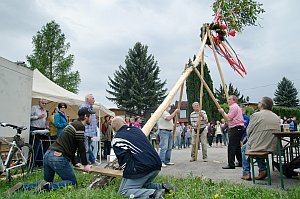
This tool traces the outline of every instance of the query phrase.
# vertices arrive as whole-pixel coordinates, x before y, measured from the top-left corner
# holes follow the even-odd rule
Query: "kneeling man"
[[[153,183],[154,178],[157,176],[161,169],[162,164],[160,159],[157,153],[153,147],[144,133],[138,128],[133,126],[131,127],[127,126],[126,123],[122,117],[115,117],[112,122],[112,126],[113,130],[117,132],[112,142],[113,149],[117,157],[120,166],[123,170],[123,176],[118,193],[124,196],[132,198],[162,198],[165,192],[175,191],[175,187],[167,183]]]

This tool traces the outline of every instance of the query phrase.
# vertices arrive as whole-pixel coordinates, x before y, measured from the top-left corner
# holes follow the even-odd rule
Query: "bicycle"
[[[11,181],[13,177],[23,176],[24,177],[31,173],[33,169],[34,159],[34,154],[32,146],[29,144],[24,142],[22,138],[20,136],[22,132],[23,131],[27,129],[27,127],[14,125],[0,122],[1,127],[10,127],[16,130],[17,134],[13,137],[13,141],[11,142],[4,138],[0,138],[0,140],[10,145],[10,148],[6,159],[4,163],[2,162],[3,160],[1,156],[0,157],[2,165],[0,165],[0,175],[2,171],[2,173],[6,173],[6,179],[9,183]]]

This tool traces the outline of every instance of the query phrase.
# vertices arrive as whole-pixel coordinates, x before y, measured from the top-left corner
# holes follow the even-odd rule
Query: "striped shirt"
[[[85,128],[81,121],[77,120],[65,127],[62,133],[56,140],[49,148],[50,149],[60,152],[62,152],[63,156],[69,160],[75,165],[76,164],[75,155],[75,154],[78,149],[78,153],[80,156],[82,165],[86,165],[88,164],[86,156],[86,151],[84,141],[84,130]]]
[[[92,114],[91,117],[92,117],[90,125],[85,125],[85,136],[90,137],[97,137],[97,123],[96,114]],[[93,107],[85,102],[86,103],[83,103],[79,109],[84,108],[82,107],[87,107],[91,112],[93,109]]]
[[[195,111],[191,113],[190,116],[191,126],[192,124],[193,129],[197,129],[198,124],[197,126],[199,114],[199,112],[195,112]],[[202,119],[200,121],[200,128],[205,128],[206,126],[206,124],[208,121],[207,115],[205,111],[203,110],[201,110],[202,115]]]

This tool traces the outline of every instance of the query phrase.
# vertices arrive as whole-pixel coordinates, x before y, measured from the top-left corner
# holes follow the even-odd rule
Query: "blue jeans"
[[[223,133],[224,135],[224,145],[227,146],[228,144],[228,133]]]
[[[181,148],[182,148],[181,143],[181,136],[179,135],[177,136],[175,136],[174,143],[174,147],[175,149],[177,144],[178,145],[178,149]]]
[[[160,149],[160,153],[159,155],[162,162],[165,163],[165,164],[170,162],[171,155],[172,143],[172,131],[160,130],[159,131],[160,142],[159,145]]]
[[[140,178],[135,179],[131,179],[123,178],[122,179],[118,192],[121,195],[126,197],[139,198],[149,198],[157,189],[161,189],[163,188],[161,183],[154,183],[152,182],[157,175],[161,171],[157,170],[153,171],[145,176]]]
[[[96,160],[92,150],[92,145],[91,147],[93,140],[92,142],[91,137],[89,137],[85,136],[85,140],[86,156],[88,160],[89,160],[91,164],[95,163]]]
[[[56,190],[62,187],[64,187],[70,185],[75,185],[77,184],[76,177],[73,170],[72,166],[68,160],[63,155],[59,156],[55,156],[54,154],[54,150],[47,150],[46,154],[45,154],[43,162],[44,168],[44,180],[50,183],[46,186],[43,188],[50,190]],[[29,190],[35,187],[40,183],[38,182],[34,182],[36,183],[26,184],[23,186],[25,190]],[[56,172],[58,176],[63,180],[59,182],[53,182],[54,178]]]
[[[243,175],[247,175],[251,173],[250,170],[250,159],[246,157],[246,144],[244,144],[241,149],[242,157],[242,163]],[[264,160],[260,159],[256,159],[258,165],[259,171],[260,172],[266,170],[266,162],[265,164]]]

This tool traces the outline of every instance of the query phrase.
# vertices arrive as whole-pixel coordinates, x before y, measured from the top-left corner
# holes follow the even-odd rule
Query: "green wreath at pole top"
[[[217,16],[219,15],[221,19],[226,25],[228,30],[233,30],[237,32],[242,32],[245,26],[253,26],[257,25],[257,21],[258,15],[266,11],[262,8],[263,4],[253,0],[216,0],[213,4],[212,8],[216,15]]]

